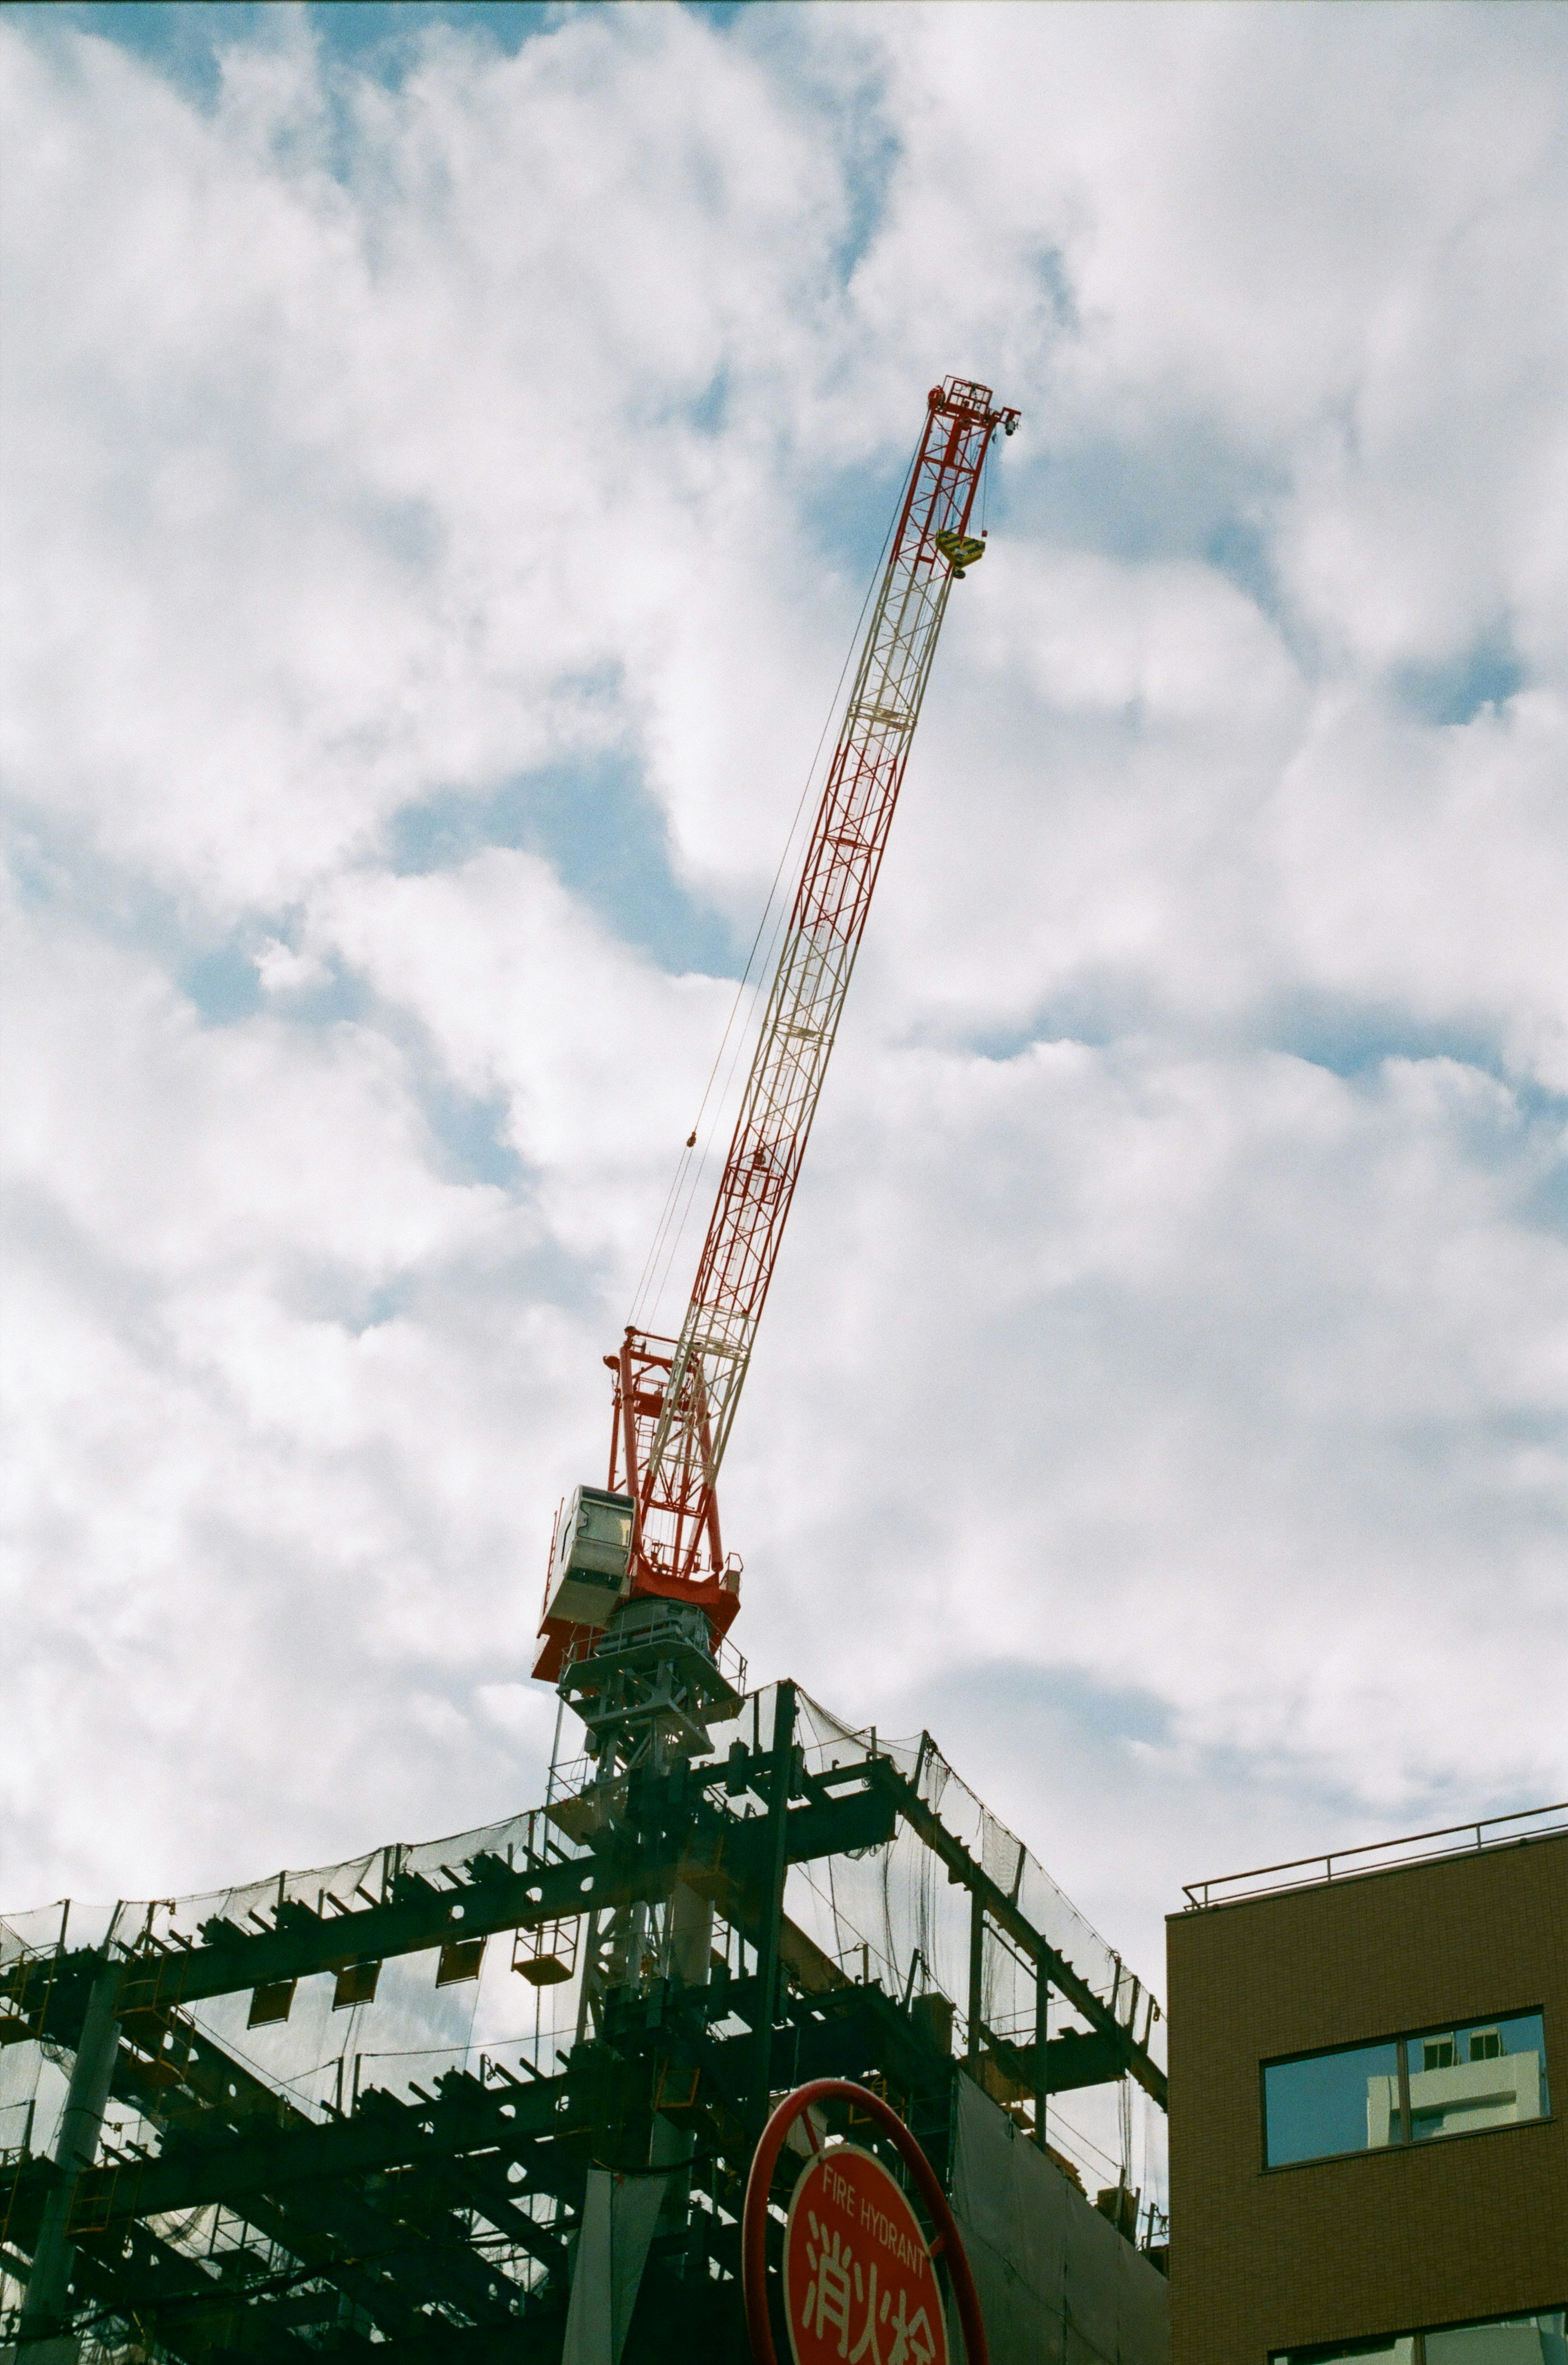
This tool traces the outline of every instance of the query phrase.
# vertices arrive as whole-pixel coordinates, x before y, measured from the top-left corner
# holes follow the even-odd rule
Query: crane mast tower
[[[970,525],[986,457],[997,432],[1014,433],[1018,412],[995,406],[990,388],[953,376],[933,390],[819,804],[689,1303],[677,1338],[658,1337],[631,1326],[608,1362],[615,1380],[608,1485],[579,1488],[564,1508],[554,1540],[536,1676],[565,1683],[578,1708],[605,1695],[585,1664],[661,1620],[653,1604],[670,1605],[695,1644],[710,1655],[738,1609],[740,1564],[722,1545],[716,1486],[881,864],[951,588],[984,552]]]

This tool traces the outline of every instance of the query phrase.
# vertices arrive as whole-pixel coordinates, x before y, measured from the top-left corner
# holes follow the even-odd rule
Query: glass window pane
[[[1558,2312],[1428,2333],[1425,2336],[1428,2365],[1568,2365],[1568,2340],[1563,2339],[1563,2314]]]
[[[1300,2348],[1275,2356],[1271,2365],[1372,2365],[1372,2360],[1385,2360],[1385,2365],[1411,2365],[1416,2352],[1413,2335],[1391,2339],[1362,2340],[1345,2345]]]
[[[1411,2135],[1417,2142],[1533,2120],[1547,2109],[1542,2017],[1537,2014],[1465,2025],[1452,2031],[1409,2041]]]
[[[1274,2167],[1336,2154],[1377,2147],[1400,2141],[1396,2047],[1392,2042],[1265,2067],[1266,2164]]]
[[[1568,2315],[1562,2310],[1425,2333],[1423,2337],[1427,2365],[1568,2365]],[[1270,2365],[1361,2365],[1361,2360],[1385,2359],[1392,2365],[1413,2365],[1417,2336],[1411,2333],[1396,2338],[1380,2337],[1277,2352]]]

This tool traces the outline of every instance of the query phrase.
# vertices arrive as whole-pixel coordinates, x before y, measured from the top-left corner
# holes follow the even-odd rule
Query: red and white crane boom
[[[618,1599],[655,1595],[701,1607],[715,1635],[726,1630],[738,1605],[738,1565],[725,1565],[715,1487],[870,905],[952,583],[984,550],[969,528],[987,453],[997,430],[1012,434],[1019,414],[994,406],[990,388],[952,376],[934,390],[819,806],[687,1311],[675,1340],[628,1328],[618,1354],[604,1359],[617,1375],[608,1490],[578,1489],[557,1531],[537,1675],[554,1676],[569,1646],[588,1644]]]

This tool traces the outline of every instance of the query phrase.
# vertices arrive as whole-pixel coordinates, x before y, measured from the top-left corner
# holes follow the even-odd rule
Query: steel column
[[[752,2080],[752,2112],[758,2129],[767,2122],[770,2107],[772,2050],[779,1974],[779,1944],[788,1860],[788,1813],[794,1765],[795,1684],[787,1679],[778,1685],[774,1714],[772,1785],[767,1815],[768,1839],[767,1886],[763,1899],[758,1936],[759,2000]]]
[[[121,1967],[106,1959],[90,1990],[53,2156],[56,2176],[47,2197],[21,2315],[17,2346],[31,2365],[73,2365],[78,2352],[76,2338],[68,2329],[70,2287],[75,2252],[67,2229],[78,2176],[94,2163],[118,2052],[120,2033],[117,2014]]]

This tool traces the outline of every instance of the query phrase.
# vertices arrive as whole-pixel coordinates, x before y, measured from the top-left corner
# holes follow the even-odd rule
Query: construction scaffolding
[[[1081,2358],[1086,2365],[1159,2365],[1164,2351],[1159,2137],[1148,2142],[1140,2205],[1125,2134],[1135,2092],[1156,2130],[1166,2098],[1159,2006],[1018,1842],[953,1774],[928,1735],[893,1743],[842,1724],[787,1682],[747,1694],[726,1678],[707,1702],[705,1754],[620,1773],[608,1754],[555,1767],[544,1804],[489,1828],[202,1897],[118,1905],[110,1915],[57,1907],[0,1924],[0,2355],[110,2360],[305,2356],[544,2360],[744,2359],[737,2223],[751,2152],[772,2098],[811,2077],[844,2076],[888,2096],[923,2143],[967,2226],[989,2315],[1020,2326],[1015,2349],[993,2331],[993,2357]],[[678,1689],[682,1632],[671,1625],[666,1688]],[[1059,2230],[1058,2264],[1040,2263],[1046,2221]]]

